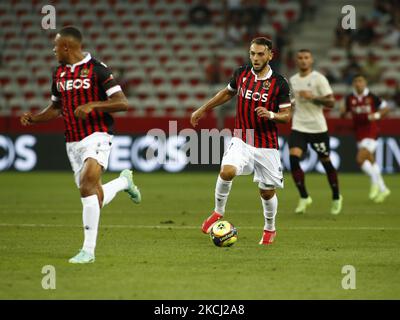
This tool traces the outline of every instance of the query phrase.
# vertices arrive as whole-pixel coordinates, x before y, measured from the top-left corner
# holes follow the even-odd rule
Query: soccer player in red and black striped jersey
[[[131,170],[126,169],[121,172],[120,177],[102,186],[101,174],[107,168],[113,135],[113,119],[110,113],[127,110],[127,101],[124,94],[114,78],[109,68],[104,64],[91,57],[89,53],[82,52],[82,34],[78,29],[72,26],[68,26],[61,29],[55,38],[54,52],[60,64],[56,69],[53,76],[51,103],[48,107],[36,114],[26,113],[21,117],[21,124],[26,125],[50,121],[62,115],[64,122],[67,153],[75,176],[75,181],[80,191],[83,208],[84,241],[82,249],[78,254],[68,261],[72,263],[85,263],[94,262],[97,233],[101,208],[112,200],[119,191],[125,190],[133,202],[138,203],[142,200],[140,192],[133,182]]]
[[[390,195],[390,191],[386,186],[382,177],[379,166],[375,160],[375,152],[377,147],[378,127],[377,122],[389,112],[386,101],[382,100],[377,96],[369,91],[365,77],[360,74],[354,76],[352,83],[353,87],[353,93],[346,96],[344,105],[341,106],[341,115],[351,114],[353,121],[358,147],[357,162],[360,167],[371,179],[371,185],[369,195],[370,199],[377,203],[381,203]]]
[[[196,126],[205,113],[237,96],[236,117],[234,135],[229,146],[222,159],[221,170],[217,180],[215,192],[215,209],[211,216],[204,221],[202,228],[203,233],[209,233],[213,224],[223,217],[233,178],[238,175],[249,174],[254,171],[254,182],[258,183],[265,220],[263,236],[259,244],[270,245],[276,236],[275,223],[278,202],[275,191],[276,188],[283,188],[283,175],[278,148],[277,129],[276,123],[286,123],[290,121],[291,115],[291,105],[289,85],[285,78],[271,69],[268,62],[273,58],[272,43],[268,38],[261,37],[254,39],[251,43],[249,53],[252,66],[246,65],[236,69],[227,87],[219,92],[210,100],[191,115],[191,125]]]

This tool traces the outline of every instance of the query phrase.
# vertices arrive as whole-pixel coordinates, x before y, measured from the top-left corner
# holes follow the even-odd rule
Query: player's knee
[[[86,175],[80,179],[80,192],[82,197],[86,197],[95,194],[97,194],[97,186],[98,182],[96,178],[90,175]]]
[[[221,169],[220,173],[220,177],[224,180],[227,181],[231,181],[236,175],[236,168],[232,166],[225,166]]]
[[[275,194],[275,190],[273,189],[269,190],[259,189],[260,193],[260,196],[265,200],[270,200]]]
[[[303,153],[302,149],[298,148],[290,148],[289,153],[290,156],[292,156],[296,157],[301,158]]]
[[[356,160],[356,161],[359,166],[363,166],[362,165],[366,159],[363,155],[357,155]]]
[[[321,162],[326,163],[330,162],[331,161],[329,156],[320,156],[319,159]]]

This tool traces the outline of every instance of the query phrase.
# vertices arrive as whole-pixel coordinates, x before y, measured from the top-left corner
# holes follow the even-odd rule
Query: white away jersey
[[[299,73],[296,74],[290,78],[290,82],[293,92],[295,100],[295,105],[292,122],[292,129],[302,132],[311,133],[316,133],[325,132],[328,130],[325,118],[323,112],[323,106],[317,105],[310,101],[299,97],[299,91],[311,91],[313,95],[319,97],[328,95],[333,93],[328,81],[324,75],[316,71],[313,71],[305,77],[301,77]]]

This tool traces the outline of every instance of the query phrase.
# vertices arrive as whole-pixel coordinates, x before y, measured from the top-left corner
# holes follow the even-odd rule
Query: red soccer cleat
[[[272,231],[264,230],[262,239],[260,240],[259,244],[264,245],[268,245],[272,244],[276,236],[276,231]]]
[[[223,217],[224,216],[214,211],[211,216],[208,217],[203,223],[201,228],[203,233],[208,234],[211,230],[212,225]]]

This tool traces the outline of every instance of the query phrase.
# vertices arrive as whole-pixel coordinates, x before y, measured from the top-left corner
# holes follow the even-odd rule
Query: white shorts
[[[70,161],[73,172],[74,172],[75,182],[79,189],[80,174],[83,167],[84,163],[87,158],[92,158],[96,160],[103,168],[103,170],[106,170],[108,166],[108,161],[111,149],[112,141],[113,136],[107,133],[103,132],[96,132],[79,141],[75,142],[67,142],[66,147],[68,157]]]
[[[254,177],[253,181],[258,183],[259,189],[270,190],[277,188],[283,188],[283,173],[279,151],[275,149],[263,148],[256,148],[244,142],[240,139],[236,137],[233,137],[224,155],[220,166],[231,165],[237,168],[236,175],[246,175],[251,174],[254,170]]]
[[[358,147],[359,149],[363,148],[367,149],[371,154],[375,153],[377,146],[377,140],[370,138],[365,138],[358,142]]]

